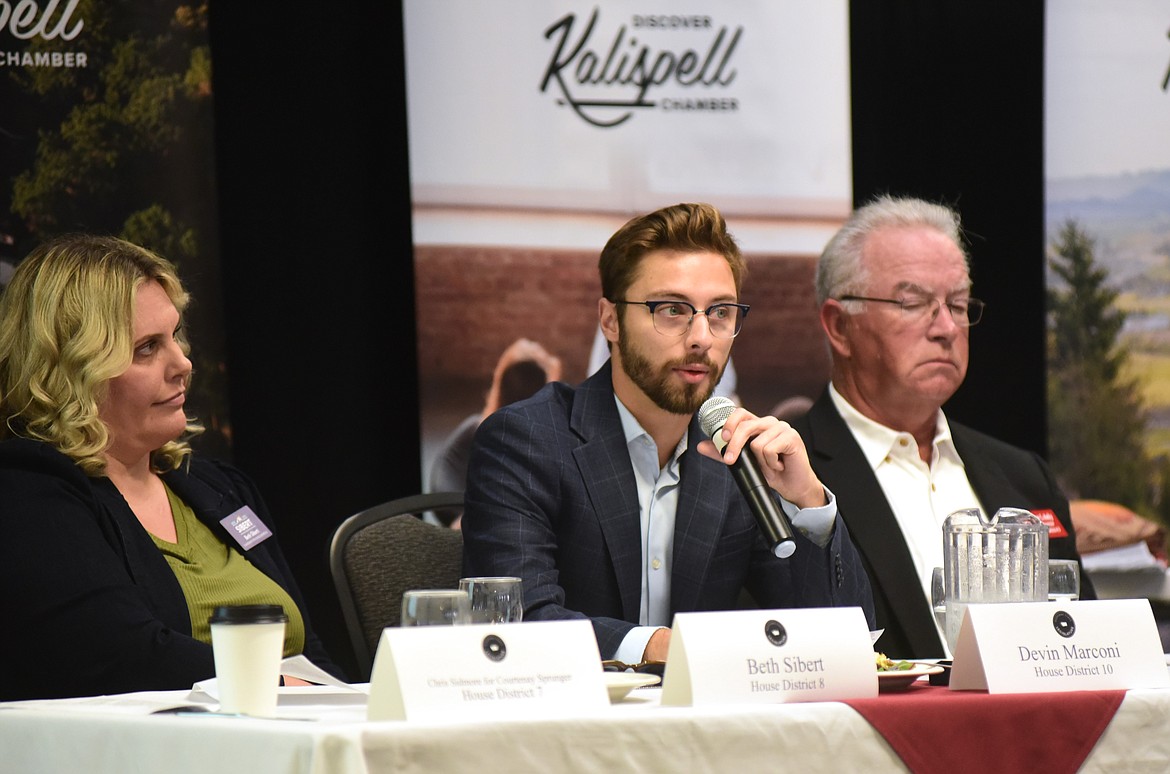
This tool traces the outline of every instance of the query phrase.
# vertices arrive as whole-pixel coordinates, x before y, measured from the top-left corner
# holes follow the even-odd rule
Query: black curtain
[[[399,2],[355,3],[345,8],[303,3],[225,2],[210,5],[217,134],[217,159],[234,462],[256,479],[281,529],[282,544],[306,596],[314,624],[337,662],[357,676],[327,565],[327,542],[338,523],[363,507],[420,491],[419,430],[401,9]]]
[[[316,626],[336,659],[353,672],[353,662],[326,562],[328,540],[339,521],[363,507],[420,490],[419,434],[401,1],[350,3],[342,14],[315,4],[213,3],[210,9],[234,459],[258,481],[273,510]],[[880,191],[944,200],[959,207],[971,238],[975,292],[989,304],[984,320],[972,333],[972,364],[966,383],[947,408],[952,417],[1041,453],[1046,450],[1043,263],[1043,1],[861,0],[850,8],[855,198],[859,204]]]
[[[998,437],[1044,454],[1047,450],[1044,264],[1043,94],[1043,0],[1018,0],[972,3],[959,0],[859,0],[850,5],[855,202],[861,203],[878,193],[911,194],[957,206],[969,237],[975,295],[988,303],[982,322],[971,331],[971,362],[965,384],[945,408],[952,417]]]

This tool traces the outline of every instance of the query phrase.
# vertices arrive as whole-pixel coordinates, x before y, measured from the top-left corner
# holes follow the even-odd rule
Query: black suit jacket
[[[853,435],[832,402],[827,388],[807,414],[792,423],[804,439],[813,467],[821,481],[836,495],[840,512],[860,552],[872,585],[878,627],[886,629],[876,647],[898,658],[943,657],[943,645],[935,627],[930,601],[926,598],[903,534],[876,478]],[[955,446],[965,466],[971,486],[984,508],[993,513],[999,508],[1051,509],[1068,533],[1067,537],[1049,539],[1050,558],[1079,559],[1068,504],[1043,458],[948,419]],[[1082,599],[1096,598],[1091,583],[1082,570]]]
[[[192,638],[190,613],[182,589],[164,557],[108,477],[90,478],[69,458],[44,443],[12,437],[0,443],[0,589],[0,618],[5,628],[0,640],[0,662],[13,667],[0,683],[0,699],[56,698],[150,690],[183,689],[214,675],[213,646]],[[194,456],[189,464],[162,476],[168,485],[226,545],[237,545],[218,521],[247,504],[275,534],[242,553],[256,567],[282,586],[300,608],[306,629],[305,655],[319,666],[341,677],[313,630],[305,604],[279,546],[274,521],[250,479],[232,466]]]
[[[514,575],[524,579],[525,621],[590,617],[603,659],[611,657],[640,616],[642,544],[636,482],[613,391],[609,363],[575,389],[562,383],[549,384],[531,398],[502,408],[485,419],[476,433],[470,459],[463,521],[465,574],[471,575]],[[681,477],[675,526],[671,583],[671,612],[736,609],[741,589],[746,588],[763,608],[861,606],[872,626],[873,610],[867,577],[844,525],[838,517],[831,542],[824,550],[798,534],[796,554],[784,561],[773,556],[726,466],[694,450],[703,435],[696,418],[690,425],[690,445],[680,459]]]

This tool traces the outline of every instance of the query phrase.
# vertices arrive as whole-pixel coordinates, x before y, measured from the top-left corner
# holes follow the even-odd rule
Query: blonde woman
[[[213,607],[224,604],[280,603],[289,617],[284,654],[303,653],[320,667],[341,676],[309,625],[304,603],[273,533],[275,525],[253,482],[232,466],[194,456],[186,440],[202,430],[183,410],[192,370],[181,322],[189,299],[172,264],[150,251],[116,238],[72,234],[41,245],[20,263],[0,299],[0,578],[1,662],[11,666],[0,686],[2,699],[43,698],[185,688],[214,674],[208,619]]]

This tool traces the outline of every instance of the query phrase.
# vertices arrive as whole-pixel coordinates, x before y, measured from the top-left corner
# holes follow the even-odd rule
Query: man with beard
[[[744,588],[764,608],[860,606],[873,624],[869,584],[834,501],[811,470],[801,438],[784,422],[738,409],[724,423],[725,450],[722,458],[701,430],[695,413],[717,385],[749,307],[737,302],[745,269],[743,259],[719,212],[708,204],[678,204],[632,220],[612,236],[600,255],[599,323],[611,349],[611,361],[576,388],[553,382],[533,397],[493,412],[478,429],[470,457],[463,526],[465,574],[522,577],[526,620],[589,618],[603,658],[632,662],[666,659],[673,616],[676,612],[734,609]],[[742,452],[753,454],[796,530],[796,554],[784,560],[773,556],[727,466]]]

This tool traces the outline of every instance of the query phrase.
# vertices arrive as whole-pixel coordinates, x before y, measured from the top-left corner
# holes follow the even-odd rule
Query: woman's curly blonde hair
[[[172,264],[149,250],[114,237],[74,234],[56,238],[35,248],[18,266],[8,286],[0,296],[0,439],[16,436],[44,441],[73,459],[90,477],[105,473],[109,431],[99,415],[99,407],[108,390],[109,381],[127,370],[132,361],[134,309],[137,290],[148,281],[158,282],[181,315],[190,301]],[[176,469],[191,452],[187,439],[203,430],[189,419],[184,435],[152,453],[152,466],[157,473]],[[180,330],[180,343],[185,353],[189,348]]]

